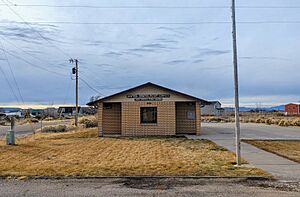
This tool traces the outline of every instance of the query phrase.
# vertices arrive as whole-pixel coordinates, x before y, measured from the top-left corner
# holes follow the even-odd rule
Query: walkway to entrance
[[[243,142],[241,143],[242,157],[246,160],[251,164],[270,173],[279,179],[296,181],[300,181],[300,164],[276,155],[262,150],[246,143]],[[229,124],[223,123],[219,124],[211,123],[206,123],[208,124],[203,124],[202,131],[200,136],[185,136],[191,139],[208,139],[214,142],[219,145],[224,147],[233,152],[235,152],[234,129],[234,124]],[[274,126],[261,125],[249,124],[242,124],[241,127],[242,137],[261,139],[265,139],[267,134],[269,140],[273,134],[267,131],[274,131],[274,138],[286,139],[299,138],[300,134],[300,131],[296,132],[293,128],[281,128],[283,127],[274,128]],[[277,128],[281,130],[282,135],[276,132]],[[255,134],[251,132],[255,130]]]

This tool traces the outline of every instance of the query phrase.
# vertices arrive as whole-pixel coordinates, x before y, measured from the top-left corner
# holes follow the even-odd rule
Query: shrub
[[[273,124],[274,124],[278,125],[280,121],[281,120],[275,119],[273,119]]]
[[[283,120],[280,120],[278,124],[279,126],[283,126],[287,127],[288,126],[292,126],[292,122],[291,121],[282,119]]]
[[[41,131],[41,132],[50,133],[56,133],[65,132],[75,129],[75,126],[71,125],[57,125],[53,126],[47,126],[43,127],[42,132],[40,128],[38,131],[38,132]]]
[[[295,126],[300,126],[300,119],[296,119],[292,121],[292,125]]]
[[[255,123],[255,119],[251,118],[249,120],[250,123]]]
[[[259,118],[258,118],[254,121],[257,123],[262,123],[263,119]]]
[[[39,121],[39,120],[35,118],[32,118],[31,117],[30,122],[34,123],[38,123]]]
[[[98,122],[96,118],[94,117],[84,117],[80,119],[79,122],[81,124],[86,128],[91,128],[96,127],[98,126]]]
[[[52,117],[46,117],[46,118],[42,120],[47,121],[51,121],[55,119]]]
[[[273,119],[269,118],[265,120],[265,123],[269,125],[273,124]]]

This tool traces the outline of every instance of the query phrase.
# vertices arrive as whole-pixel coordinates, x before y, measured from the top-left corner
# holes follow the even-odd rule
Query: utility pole
[[[76,78],[75,76],[76,84],[76,100],[75,98],[76,102],[75,117],[75,126],[78,127],[78,99],[79,101],[78,96],[79,94],[78,89],[78,77],[79,79],[78,74],[79,74],[78,69],[78,60],[76,59],[70,59],[70,61],[69,59],[70,63],[74,63],[75,60],[75,68],[72,68],[72,74],[75,74]]]
[[[235,0],[232,0],[232,28],[233,48],[233,56],[234,76],[234,86],[235,114],[235,125],[236,145],[236,164],[237,166],[241,165],[241,155],[240,136],[240,126],[239,107],[239,99],[238,72],[238,66],[237,49],[237,45],[236,26],[236,19],[235,4]]]
[[[75,126],[78,127],[78,61],[79,60],[75,59],[76,69],[76,105],[75,120]]]

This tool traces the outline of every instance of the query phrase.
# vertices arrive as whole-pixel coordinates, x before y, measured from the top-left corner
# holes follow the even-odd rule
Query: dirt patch
[[[241,181],[241,184],[248,186],[255,187],[269,188],[273,188],[280,191],[291,191],[300,192],[300,182],[289,182],[271,181],[259,181],[247,180],[243,180],[245,181]]]
[[[186,180],[179,179],[173,178],[164,179],[160,178],[126,178],[128,179],[116,181],[118,182],[115,182],[121,184],[124,186],[130,188],[138,189],[151,190],[166,190],[171,189],[175,187],[183,187],[197,185],[205,185],[207,182],[203,180],[192,179]]]

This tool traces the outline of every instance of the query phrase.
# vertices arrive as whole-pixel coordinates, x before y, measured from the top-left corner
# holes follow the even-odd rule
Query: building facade
[[[99,132],[99,136],[108,135],[135,136],[161,136],[185,134],[195,134],[199,135],[201,131],[201,106],[207,103],[207,101],[173,90],[151,83],[147,83],[110,96],[88,103],[88,105],[92,105],[97,107]]]
[[[291,104],[286,104],[284,108],[285,108],[285,113],[288,115],[296,115],[300,114],[300,103],[289,103]]]
[[[218,101],[211,101],[211,102],[203,107],[201,111],[202,113],[202,115],[210,115],[219,116],[223,114],[224,112],[224,108],[221,107],[221,103]]]

